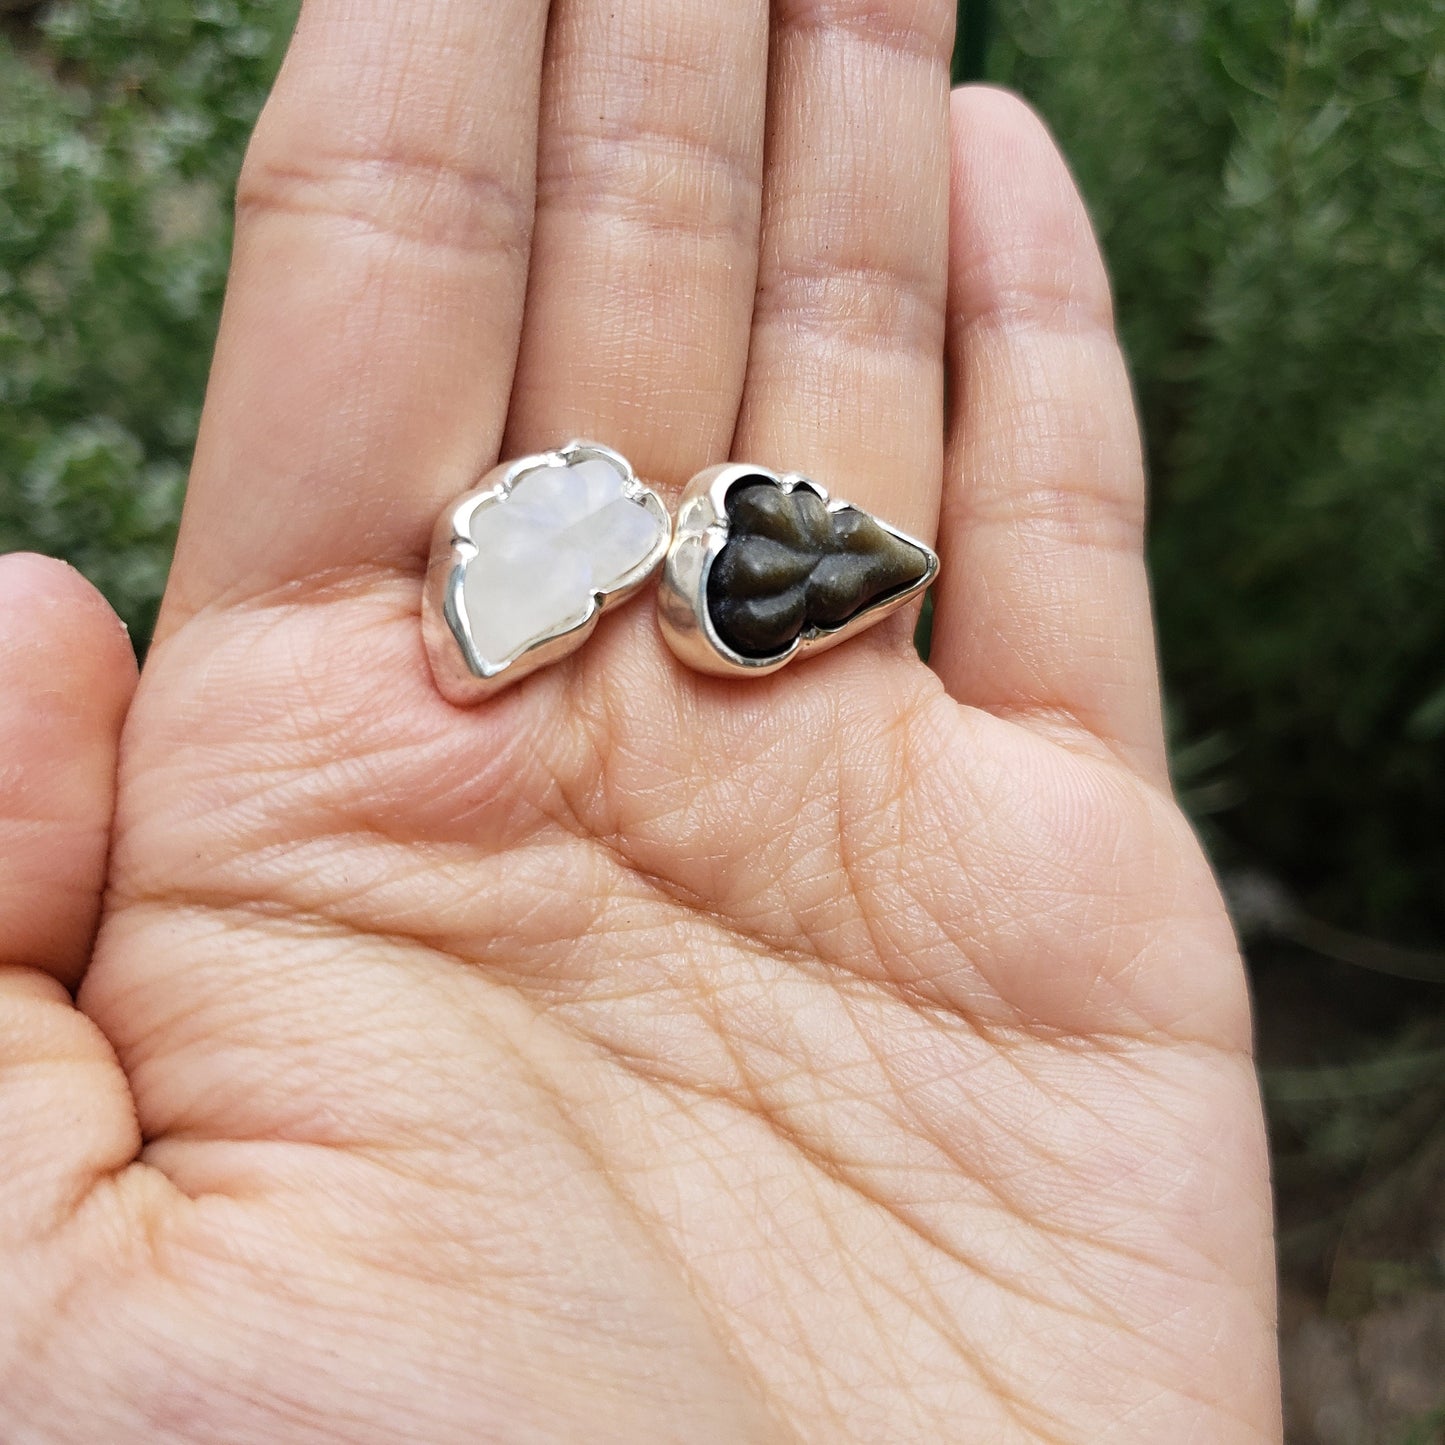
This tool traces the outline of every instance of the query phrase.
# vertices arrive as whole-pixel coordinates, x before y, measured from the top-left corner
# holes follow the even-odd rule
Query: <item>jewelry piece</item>
[[[680,660],[701,671],[719,675],[767,675],[801,654],[831,647],[880,620],[926,589],[938,574],[938,558],[929,547],[844,501],[831,500],[823,486],[797,473],[780,474],[749,464],[729,464],[708,469],[691,480],[681,500],[659,592],[659,621],[666,641]]]
[[[625,600],[644,584],[664,557],[670,534],[670,516],[658,495],[638,480],[628,462],[617,452],[592,442],[574,441],[563,448],[500,465],[442,514],[436,527],[425,589],[423,632],[436,684],[447,700],[460,705],[475,703],[578,648],[591,634],[601,613]]]

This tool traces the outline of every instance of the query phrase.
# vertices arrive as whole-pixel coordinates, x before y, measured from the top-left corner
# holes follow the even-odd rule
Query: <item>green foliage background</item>
[[[961,59],[1028,94],[1054,124],[1093,208],[1108,254],[1151,447],[1155,573],[1179,784],[1231,886],[1260,987],[1265,1056],[1289,1065],[1270,1088],[1287,1213],[1295,1163],[1316,1201],[1380,1164],[1380,1138],[1445,1079],[1445,584],[1445,0],[963,0]],[[70,557],[97,581],[143,640],[163,584],[222,291],[229,241],[229,188],[294,14],[293,0],[0,0],[0,551],[28,546]],[[1319,1253],[1323,1218],[1337,1248],[1346,1203],[1307,1210],[1302,1258]],[[1419,1128],[1389,1158],[1419,1158]],[[1377,1069],[1369,1089],[1355,1084],[1355,1066]],[[1423,1127],[1445,1118],[1445,1092]]]
[[[251,125],[275,70],[294,10],[263,0],[75,0],[36,11],[11,9],[8,34],[0,34],[0,550],[28,547],[68,557],[102,586],[140,639],[148,635],[166,572],[219,309],[229,249],[228,196]]]

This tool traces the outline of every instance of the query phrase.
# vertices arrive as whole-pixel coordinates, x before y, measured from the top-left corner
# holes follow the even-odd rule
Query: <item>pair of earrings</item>
[[[442,514],[435,532],[423,614],[425,642],[438,688],[454,704],[473,704],[582,646],[603,612],[634,595],[662,565],[657,611],[663,636],[679,660],[700,671],[723,676],[763,676],[801,655],[834,645],[880,619],[930,586],[939,568],[933,550],[848,503],[830,499],[823,487],[801,475],[734,463],[710,468],[692,479],[681,498],[675,524],[661,498],[638,479],[625,457],[605,446],[576,440],[561,449],[502,464]]]

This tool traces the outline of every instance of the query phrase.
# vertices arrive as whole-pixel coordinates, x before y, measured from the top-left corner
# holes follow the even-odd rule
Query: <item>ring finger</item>
[[[942,458],[948,183],[948,93],[954,7],[940,0],[780,0],[776,12],[770,93],[769,157],[760,269],[746,387],[733,450],[735,458],[808,473],[834,493],[927,540],[936,530]]]

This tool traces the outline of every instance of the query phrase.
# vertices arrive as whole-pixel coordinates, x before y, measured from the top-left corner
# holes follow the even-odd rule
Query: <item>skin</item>
[[[1023,104],[985,88],[947,92],[952,4],[936,0],[629,0],[426,0],[311,0],[241,181],[235,266],[171,589],[139,690],[123,634],[101,600],[63,564],[17,555],[0,565],[0,1249],[0,1438],[8,1442],[728,1442],[1278,1441],[1268,1172],[1241,966],[1214,880],[1168,789],[1142,542],[1143,483],[1135,422],[1100,259],[1065,164]],[[471,712],[450,708],[432,686],[416,625],[425,547],[435,513],[493,462],[581,435],[617,445],[665,493],[727,456],[798,469],[939,548],[932,670],[912,655],[906,617],[767,680],[732,683],[689,674],[666,653],[645,600],[610,614],[582,651]]]

